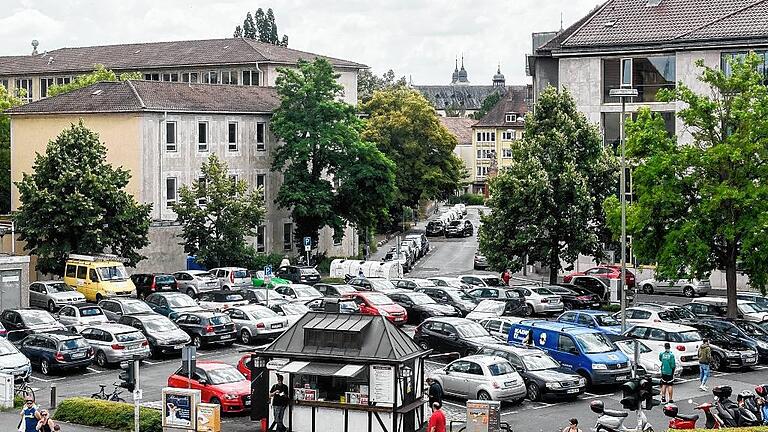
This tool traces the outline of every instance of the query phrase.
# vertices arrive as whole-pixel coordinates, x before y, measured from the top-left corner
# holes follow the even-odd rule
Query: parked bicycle
[[[114,388],[112,394],[106,394],[105,389],[106,385],[100,384],[100,391],[91,395],[91,398],[96,399],[106,400],[116,402],[125,402],[125,400],[119,396],[123,392],[118,390],[119,386],[117,382],[113,383]]]
[[[14,397],[19,397],[23,399],[30,397],[35,401],[35,394],[33,389],[30,385],[28,381],[25,380],[20,383],[14,385]]]

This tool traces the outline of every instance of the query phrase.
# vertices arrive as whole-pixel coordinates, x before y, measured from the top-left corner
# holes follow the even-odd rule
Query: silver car
[[[136,356],[143,360],[150,357],[150,351],[149,344],[146,338],[139,330],[127,325],[111,323],[95,326],[88,326],[81,331],[81,335],[86,339],[95,352],[95,361],[100,367],[105,367],[132,359]]]
[[[70,287],[61,281],[46,281],[32,283],[29,288],[29,303],[30,307],[44,308],[53,313],[63,305],[82,303],[86,301],[85,296],[81,293]]]
[[[283,333],[288,327],[288,320],[285,316],[280,316],[272,310],[264,306],[253,304],[233,307],[223,311],[235,324],[239,339],[244,344],[248,344],[258,339],[266,339],[275,338]]]
[[[708,294],[711,289],[711,285],[710,280],[701,280],[697,279],[683,280],[675,280],[661,281],[651,278],[639,282],[637,285],[645,294],[677,294],[692,298],[696,296],[704,296]]]
[[[102,324],[110,322],[100,306],[84,303],[76,305],[67,305],[62,307],[56,316],[57,320],[69,330],[75,333],[79,333],[84,327],[96,324]]]
[[[274,288],[277,293],[287,297],[287,298],[302,301],[308,301],[314,299],[323,297],[321,293],[312,286],[301,284],[291,284],[289,285],[279,285]]]
[[[185,293],[194,299],[201,292],[215,290],[219,288],[219,282],[217,278],[213,276],[210,272],[201,270],[188,270],[184,271],[180,271],[173,274],[177,281],[177,291]]]
[[[433,372],[431,376],[441,385],[445,394],[470,400],[474,399],[487,400],[520,402],[526,397],[527,389],[523,379],[510,363],[506,359],[496,356],[473,355],[456,360],[444,367]]]
[[[118,322],[122,316],[145,314],[155,314],[155,313],[148,304],[138,299],[116,297],[103,300],[98,304],[103,310],[109,321]]]
[[[208,271],[219,281],[219,288],[226,290],[249,287],[253,286],[252,282],[247,269],[238,267],[223,267],[221,268],[215,268]]]

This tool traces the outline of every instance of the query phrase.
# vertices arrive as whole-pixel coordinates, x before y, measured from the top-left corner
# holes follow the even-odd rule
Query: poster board
[[[173,388],[167,387],[162,389],[162,425],[165,430],[183,430],[185,431],[197,429],[197,408],[200,401],[200,391],[196,390]]]
[[[495,401],[467,400],[466,432],[500,432],[500,402]]]
[[[370,402],[375,403],[379,403],[394,404],[394,385],[395,371],[394,366],[382,365],[370,365]]]
[[[220,405],[207,403],[200,403],[197,407],[197,432],[221,432]]]

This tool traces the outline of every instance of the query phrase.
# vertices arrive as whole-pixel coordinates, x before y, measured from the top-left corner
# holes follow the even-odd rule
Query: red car
[[[250,409],[251,401],[251,389],[250,382],[236,367],[217,361],[197,361],[194,376],[190,379],[184,376],[181,368],[168,378],[168,386],[176,388],[189,388],[201,390],[201,402],[219,404],[223,413],[236,413],[245,411]]]
[[[251,375],[250,370],[250,366],[251,354],[247,354],[242,356],[238,362],[237,366],[237,370],[241,372],[246,378],[246,379],[250,380]]]
[[[563,283],[570,283],[573,276],[582,275],[594,276],[595,277],[607,279],[619,279],[621,276],[621,266],[615,265],[599,265],[601,266],[594,267],[582,272],[573,272],[563,277]],[[627,287],[632,288],[635,286],[635,276],[631,271],[627,270],[626,273],[626,283]]]
[[[357,292],[345,295],[346,298],[353,298],[359,307],[361,314],[368,315],[380,315],[385,317],[391,322],[396,325],[404,325],[407,321],[407,311],[384,294],[377,292]]]

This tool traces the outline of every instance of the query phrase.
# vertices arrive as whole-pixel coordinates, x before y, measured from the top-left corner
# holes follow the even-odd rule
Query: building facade
[[[463,162],[467,176],[464,180],[467,184],[462,193],[471,193],[472,173],[474,161],[473,136],[472,126],[476,123],[476,120],[465,117],[438,117],[441,123],[450,133],[456,137],[457,141],[457,145],[454,150],[454,154]]]

